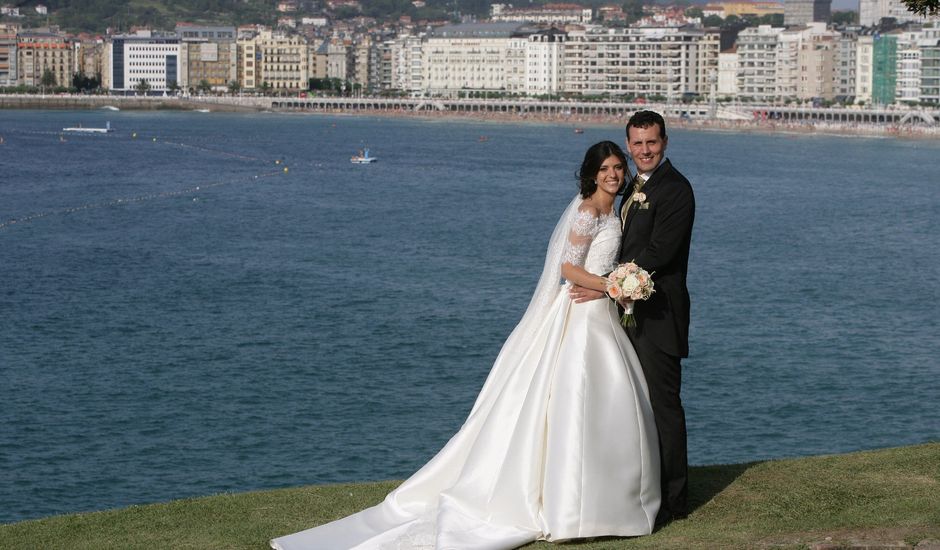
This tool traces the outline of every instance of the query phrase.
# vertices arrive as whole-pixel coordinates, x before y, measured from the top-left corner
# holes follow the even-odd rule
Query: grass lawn
[[[934,541],[940,549],[940,441],[921,445],[837,455],[693,468],[691,472],[691,501],[693,512],[686,520],[674,522],[651,536],[631,539],[603,539],[561,544],[535,543],[525,548],[535,550],[557,547],[574,550],[653,548],[810,548],[817,544],[830,544],[832,548],[868,547],[872,548]],[[227,494],[100,512],[58,516],[0,526],[0,549],[265,549],[268,539],[339,518],[381,501],[399,482],[318,486],[238,494]]]

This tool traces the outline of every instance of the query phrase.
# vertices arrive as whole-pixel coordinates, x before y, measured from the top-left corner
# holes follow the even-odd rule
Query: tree
[[[151,87],[150,83],[145,79],[141,79],[135,87],[136,92],[141,95],[146,95],[148,91],[150,91]]]
[[[180,87],[178,83],[174,80],[170,80],[167,85],[167,88],[170,93],[174,95],[179,91]]]
[[[211,84],[206,79],[202,79],[197,85],[196,90],[201,94],[208,94],[211,90]]]
[[[923,16],[940,14],[940,0],[901,0],[908,10],[915,14]]]
[[[704,18],[703,10],[699,7],[695,6],[696,7],[690,7],[685,10],[685,15],[690,18]]]
[[[724,19],[717,15],[709,15],[704,17],[702,21],[703,26],[713,28],[720,28],[724,23]]]
[[[234,95],[238,94],[241,90],[241,87],[238,81],[232,81],[228,83],[228,90],[230,94]]]
[[[54,74],[50,68],[44,68],[40,83],[43,88],[52,87],[56,86],[56,78]]]
[[[625,0],[622,7],[627,23],[633,23],[644,17],[645,14],[643,10],[643,0]]]

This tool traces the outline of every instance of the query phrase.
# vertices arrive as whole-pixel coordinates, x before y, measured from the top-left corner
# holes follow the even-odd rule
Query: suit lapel
[[[647,203],[653,189],[659,181],[663,179],[664,175],[671,169],[671,164],[667,158],[651,175],[642,188],[642,192],[647,195]],[[622,234],[626,235],[629,229],[630,224],[635,217],[634,215],[639,206],[638,202],[634,202],[628,207],[627,219],[623,225]],[[629,195],[625,194],[622,205],[629,201]]]

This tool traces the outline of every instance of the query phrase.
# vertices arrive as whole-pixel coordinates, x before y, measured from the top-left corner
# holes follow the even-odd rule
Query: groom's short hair
[[[642,110],[633,114],[626,125],[626,134],[629,139],[629,130],[631,127],[646,128],[655,124],[659,124],[659,132],[662,139],[666,139],[666,127],[664,119],[659,113],[648,110]]]

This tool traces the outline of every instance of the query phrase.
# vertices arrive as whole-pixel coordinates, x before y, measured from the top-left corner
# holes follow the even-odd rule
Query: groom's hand
[[[576,303],[581,303],[603,298],[607,298],[606,293],[572,284],[569,293],[570,298]]]

